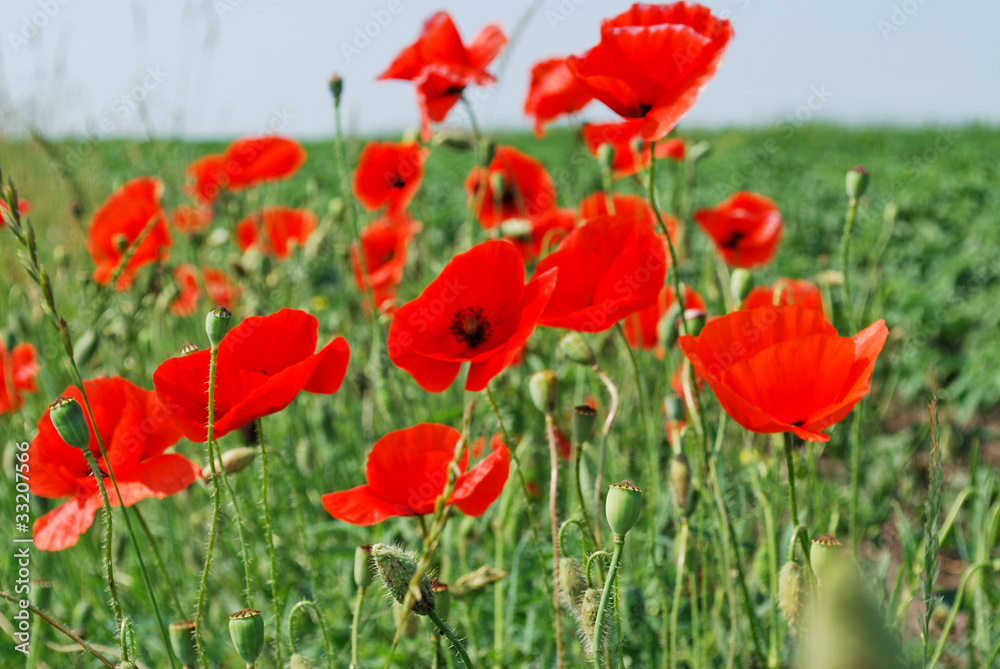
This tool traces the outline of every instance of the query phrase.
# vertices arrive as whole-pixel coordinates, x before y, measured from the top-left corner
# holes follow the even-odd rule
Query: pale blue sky
[[[346,78],[345,115],[350,130],[369,133],[417,126],[419,118],[411,84],[374,80],[402,47],[415,39],[424,19],[440,8],[450,11],[466,40],[488,21],[499,21],[509,35],[532,3],[525,0],[490,2],[447,0],[272,0],[0,0],[0,131],[17,132],[32,124],[51,134],[144,134],[226,138],[271,128],[299,138],[328,136],[332,129],[327,77],[336,70]],[[717,75],[683,122],[692,125],[769,125],[798,113],[799,118],[854,123],[900,122],[911,123],[1000,122],[1000,0],[710,0],[704,3],[732,20],[736,35]],[[617,0],[541,0],[499,73],[501,83],[479,106],[480,121],[488,128],[529,127],[521,111],[531,64],[544,57],[582,52],[598,41],[599,22],[631,4]],[[598,102],[583,111],[588,120],[614,117]]]

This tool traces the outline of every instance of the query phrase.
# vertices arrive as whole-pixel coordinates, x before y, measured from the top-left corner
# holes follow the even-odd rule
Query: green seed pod
[[[206,318],[206,332],[209,340],[213,348],[218,347],[230,328],[232,313],[225,308],[220,306],[210,310]]]
[[[833,564],[839,562],[843,556],[842,543],[830,535],[821,535],[811,541],[809,558],[812,569],[818,581],[822,583],[830,572]]]
[[[573,443],[579,445],[585,443],[591,437],[596,420],[597,415],[597,411],[588,405],[579,405],[574,408],[572,423],[572,437]]]
[[[229,628],[233,644],[239,655],[249,667],[254,665],[264,646],[264,621],[260,611],[251,609],[244,609],[230,615]]]
[[[60,437],[69,445],[82,450],[87,449],[91,438],[91,430],[82,408],[76,399],[64,396],[59,398],[49,406],[50,419]]]
[[[377,572],[385,587],[396,602],[402,604],[408,590],[410,582],[417,570],[418,564],[411,556],[404,551],[394,546],[383,544],[376,544],[371,547],[371,555],[376,567]],[[427,615],[435,610],[435,596],[428,575],[423,574],[420,584],[420,598],[414,602],[413,612],[422,615]]]
[[[224,451],[221,455],[223,469],[226,474],[235,474],[243,470],[252,463],[256,455],[257,449],[252,447],[238,447]],[[210,481],[212,476],[212,469],[211,465],[206,465],[202,471],[203,478]]]
[[[357,546],[355,553],[353,573],[355,585],[359,590],[367,588],[371,584],[373,577],[371,559],[371,545]]]
[[[196,658],[196,651],[194,634],[195,626],[194,621],[180,621],[169,624],[169,637],[174,654],[184,667],[189,667],[194,665]]]
[[[78,365],[82,366],[87,364],[91,359],[96,351],[100,342],[100,336],[98,332],[92,329],[87,329],[77,340],[74,347],[74,358]]]
[[[678,510],[682,515],[686,515],[688,511],[688,507],[691,479],[691,470],[687,459],[684,453],[678,453],[671,459],[669,472],[673,490],[675,504]]]
[[[329,79],[328,83],[331,94],[334,100],[335,105],[339,106],[343,91],[343,78],[338,73],[334,73]]]
[[[610,172],[614,163],[615,151],[614,146],[609,143],[603,143],[598,147],[597,154],[597,159],[603,171]]]
[[[530,378],[529,383],[529,389],[532,401],[536,408],[544,414],[551,414],[555,409],[557,401],[558,389],[558,379],[555,373],[550,370],[542,370],[533,374]]]
[[[580,561],[573,557],[564,557],[559,563],[559,575],[560,595],[566,608],[578,613],[581,605],[581,599],[586,589],[586,582]]]
[[[617,484],[610,485],[606,500],[606,514],[608,523],[615,537],[623,537],[636,523],[640,514],[642,506],[642,490],[629,481],[625,480]]]
[[[288,667],[290,669],[312,669],[305,657],[297,653],[291,656]]]
[[[860,165],[847,171],[845,186],[847,196],[852,200],[856,200],[863,196],[868,187],[870,179],[870,174],[867,169]]]
[[[491,164],[495,156],[496,148],[496,142],[492,139],[483,140],[483,159],[482,166],[486,167]]]
[[[596,359],[592,349],[587,343],[583,336],[575,332],[570,332],[561,338],[558,347],[559,351],[568,359],[579,364],[591,367],[596,363]]]
[[[780,570],[778,580],[778,606],[793,633],[797,631],[803,607],[804,591],[801,570],[798,564],[792,561],[786,561]]]
[[[742,303],[754,286],[754,281],[752,273],[748,270],[743,268],[737,268],[732,271],[730,285],[732,298],[738,304]]]
[[[684,316],[687,334],[693,336],[698,336],[705,324],[706,320],[706,315],[704,311],[699,309],[685,309]]]

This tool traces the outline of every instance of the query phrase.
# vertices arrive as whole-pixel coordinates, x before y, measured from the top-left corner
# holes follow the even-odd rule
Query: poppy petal
[[[349,490],[324,494],[321,499],[323,507],[336,519],[360,526],[370,526],[381,522],[390,517],[398,516],[413,515],[410,511],[396,507],[392,504],[381,499],[372,493],[369,485],[365,484]]]
[[[507,447],[501,444],[482,461],[459,479],[449,501],[454,504],[465,514],[471,516],[480,516],[500,497],[509,475],[509,453]]]

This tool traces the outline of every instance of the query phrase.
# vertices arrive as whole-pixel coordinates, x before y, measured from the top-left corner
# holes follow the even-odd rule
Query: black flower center
[[[492,332],[492,327],[488,320],[485,316],[481,307],[464,307],[456,311],[449,329],[457,341],[465,344],[469,349],[474,348],[488,341]]]
[[[728,249],[735,249],[738,245],[741,240],[745,237],[744,233],[740,231],[734,231],[729,237],[728,239],[724,240],[721,244],[722,247]]]
[[[397,174],[392,174],[388,180],[388,184],[390,188],[401,189],[405,187],[406,183],[401,176]]]

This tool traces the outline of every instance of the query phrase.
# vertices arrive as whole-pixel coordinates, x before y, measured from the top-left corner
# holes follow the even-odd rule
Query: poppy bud
[[[623,537],[637,522],[642,506],[642,491],[630,481],[625,480],[617,484],[610,485],[606,500],[606,514],[608,523],[615,537]]]
[[[810,548],[810,562],[813,572],[821,583],[830,572],[831,566],[842,558],[843,554],[842,543],[831,535],[825,534],[812,540]]]
[[[486,564],[469,573],[460,576],[450,587],[449,591],[451,596],[458,599],[484,591],[488,587],[506,577],[507,573]]]
[[[311,666],[305,658],[300,654],[296,653],[291,656],[288,664],[289,669],[311,669]]]
[[[580,445],[587,441],[591,435],[596,421],[597,411],[588,405],[579,405],[574,408],[572,423],[572,438],[574,443]]]
[[[602,589],[588,588],[581,597],[578,618],[582,634],[584,651],[588,654],[593,654],[593,642],[597,616],[602,595]],[[602,629],[602,640],[608,630]],[[609,621],[611,617],[605,616],[604,620]],[[604,622],[605,629],[608,623]]]
[[[229,626],[230,634],[235,648],[248,667],[252,667],[263,649],[264,643],[264,622],[260,611],[252,609],[244,609],[230,615]]]
[[[169,624],[169,637],[174,654],[180,661],[184,667],[189,667],[194,665],[196,657],[196,651],[194,633],[195,625],[194,621],[180,621]]]
[[[97,349],[100,339],[99,333],[92,329],[88,329],[78,338],[74,347],[73,356],[78,365],[86,365],[93,356]]]
[[[431,578],[431,587],[435,595],[435,611],[442,619],[446,619],[450,612],[450,600],[449,585]]]
[[[532,228],[530,221],[518,218],[512,218],[503,222],[500,227],[501,235],[506,238],[511,238],[526,241],[530,240],[531,236]]]
[[[867,169],[860,165],[850,170],[849,170],[846,176],[846,194],[852,200],[857,200],[866,192],[870,179],[870,174]]]
[[[483,161],[482,165],[487,166],[492,162],[495,156],[496,148],[496,142],[491,139],[484,142]]]
[[[679,301],[675,300],[665,312],[658,322],[657,327],[657,332],[658,342],[663,348],[668,349],[673,347],[677,340],[679,334],[677,325],[683,309]]]
[[[705,324],[706,320],[706,315],[704,311],[699,309],[685,309],[684,313],[684,317],[686,325],[687,334],[693,336],[698,336]]]
[[[410,582],[417,570],[417,562],[406,552],[394,546],[383,544],[376,544],[371,547],[371,555],[376,567],[377,573],[390,594],[397,603],[402,604],[408,591]],[[425,573],[420,580],[420,598],[414,602],[412,612],[422,615],[427,615],[434,611],[436,599],[428,577]]]
[[[739,305],[746,298],[750,291],[754,286],[754,281],[752,273],[748,270],[744,268],[737,268],[732,272],[731,279],[731,294],[734,301]]]
[[[537,409],[544,414],[549,414],[553,412],[556,406],[558,390],[558,380],[556,374],[550,370],[542,370],[534,373],[530,378],[529,383],[529,389],[532,401]]]
[[[611,171],[615,155],[615,150],[613,145],[609,143],[603,143],[598,147],[597,154],[597,159],[603,171]]]
[[[64,396],[59,398],[49,406],[50,418],[60,438],[70,446],[83,450],[87,449],[90,441],[90,427],[79,402],[73,398]]]
[[[354,568],[353,572],[355,585],[360,590],[367,588],[371,583],[373,579],[371,560],[370,554],[372,546],[366,545],[356,547],[354,562]]]
[[[579,364],[591,367],[596,363],[596,358],[592,350],[583,337],[578,332],[570,332],[561,338],[558,345],[559,351],[568,359]]]
[[[240,472],[253,462],[256,454],[256,449],[251,447],[236,447],[221,453],[222,465],[225,474],[234,474]],[[206,465],[202,471],[202,477],[207,480],[210,480],[212,476],[212,470],[211,465]]]
[[[189,355],[198,351],[199,349],[198,345],[192,342],[186,342],[180,349],[180,356]]]
[[[559,564],[559,577],[560,595],[566,607],[575,612],[579,612],[583,595],[586,589],[586,582],[580,561],[573,557],[564,557]]]
[[[219,306],[210,310],[206,318],[206,332],[212,348],[218,347],[230,327],[232,313],[226,308]]]
[[[343,90],[343,78],[338,73],[334,73],[328,81],[329,89],[334,100],[334,105],[339,106]]]
[[[115,665],[115,669],[137,669],[136,665],[130,661],[124,661]]]
[[[668,420],[673,421],[683,421],[685,418],[685,409],[683,400],[679,397],[671,395],[664,398],[664,409]]]
[[[686,515],[688,508],[688,502],[690,490],[691,476],[691,470],[686,456],[682,453],[678,453],[671,459],[669,471],[673,489],[675,503],[678,509],[682,514]]]
[[[799,620],[802,610],[804,593],[801,572],[798,564],[792,561],[787,561],[780,570],[778,580],[778,605],[791,630],[797,630]]]

